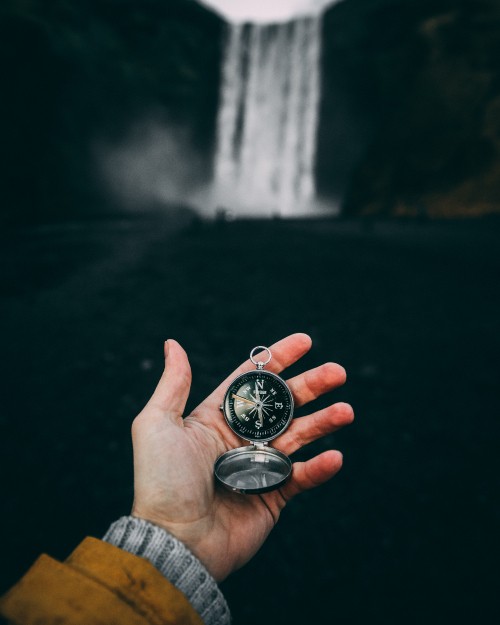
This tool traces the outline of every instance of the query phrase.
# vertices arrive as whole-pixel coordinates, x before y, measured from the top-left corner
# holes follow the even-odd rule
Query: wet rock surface
[[[390,0],[348,0],[332,6],[325,15],[323,54],[323,97],[318,138],[317,176],[320,192],[326,195],[342,194],[345,214],[449,217],[486,215],[499,212],[500,182],[499,104],[500,100],[499,48],[500,34],[500,6],[496,0],[410,0],[402,2]]]

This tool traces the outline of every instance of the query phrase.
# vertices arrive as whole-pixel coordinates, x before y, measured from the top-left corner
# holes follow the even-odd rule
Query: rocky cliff
[[[343,182],[344,214],[449,217],[474,216],[500,212],[500,3],[496,0],[404,0],[348,0],[328,10],[324,24],[324,94],[318,156],[318,178],[320,189],[325,195],[335,193]],[[340,180],[338,167],[333,171],[330,161],[339,160],[339,150],[344,170]]]
[[[158,116],[172,124],[184,123],[190,127],[190,140],[209,169],[218,96],[222,20],[193,0],[50,0],[4,0],[0,7],[0,62],[3,80],[0,102],[0,124],[2,167],[0,194],[0,220],[18,220],[47,219],[106,211],[112,207],[98,175],[94,150],[96,141],[118,141],[136,120],[148,115]]]

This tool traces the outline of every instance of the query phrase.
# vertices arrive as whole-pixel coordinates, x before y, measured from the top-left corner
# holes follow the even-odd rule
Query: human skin
[[[182,418],[191,387],[191,370],[186,353],[174,339],[165,342],[165,368],[154,394],[131,426],[134,451],[134,498],[132,514],[162,527],[183,542],[201,561],[217,581],[221,581],[248,561],[256,553],[275,525],[284,506],[297,494],[326,482],[338,472],[343,464],[340,451],[328,450],[305,462],[295,462],[290,480],[278,490],[260,495],[244,495],[232,492],[214,483],[213,470],[215,460],[225,451],[248,444],[229,429],[219,409],[229,384],[235,376],[256,368],[249,359],[237,369],[190,414]],[[345,403],[334,403],[325,408],[294,420],[286,431],[272,442],[272,446],[289,455],[303,446],[352,422],[354,415],[351,406]],[[336,363],[327,363],[287,380],[297,408],[307,404],[321,395],[342,385],[346,378],[345,369]],[[272,360],[266,368],[275,373],[280,373],[307,353],[311,347],[311,339],[305,334],[298,333],[287,337],[271,346]]]

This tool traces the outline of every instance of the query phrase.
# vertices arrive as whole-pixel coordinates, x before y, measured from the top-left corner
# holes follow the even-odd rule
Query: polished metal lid
[[[215,464],[215,475],[218,481],[232,491],[248,494],[257,494],[275,490],[285,483],[292,471],[292,464],[290,459],[283,453],[266,445],[259,444],[233,449],[220,456]]]

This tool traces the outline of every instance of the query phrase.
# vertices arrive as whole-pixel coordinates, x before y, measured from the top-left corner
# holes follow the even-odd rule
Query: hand
[[[325,482],[338,472],[342,464],[341,452],[329,450],[305,462],[294,462],[291,479],[278,490],[260,495],[245,495],[234,493],[214,484],[213,469],[216,458],[228,450],[245,444],[227,425],[219,408],[229,384],[235,376],[254,368],[249,359],[243,364],[187,417],[182,417],[191,386],[191,372],[186,353],[176,341],[170,340],[165,343],[166,368],[151,399],[133,423],[132,432],[134,451],[134,500],[132,514],[161,526],[182,541],[203,563],[216,580],[221,581],[230,573],[245,564],[258,550],[278,520],[281,511],[289,500],[300,492]],[[353,410],[347,403],[337,403],[309,415],[294,420],[286,431],[272,445],[288,455],[305,445],[353,421]],[[306,404],[322,394],[343,384],[346,376],[343,367],[333,363],[328,363],[287,380],[297,407]],[[273,357],[267,369],[279,373],[302,357],[311,347],[311,339],[305,334],[294,334],[271,346]]]

